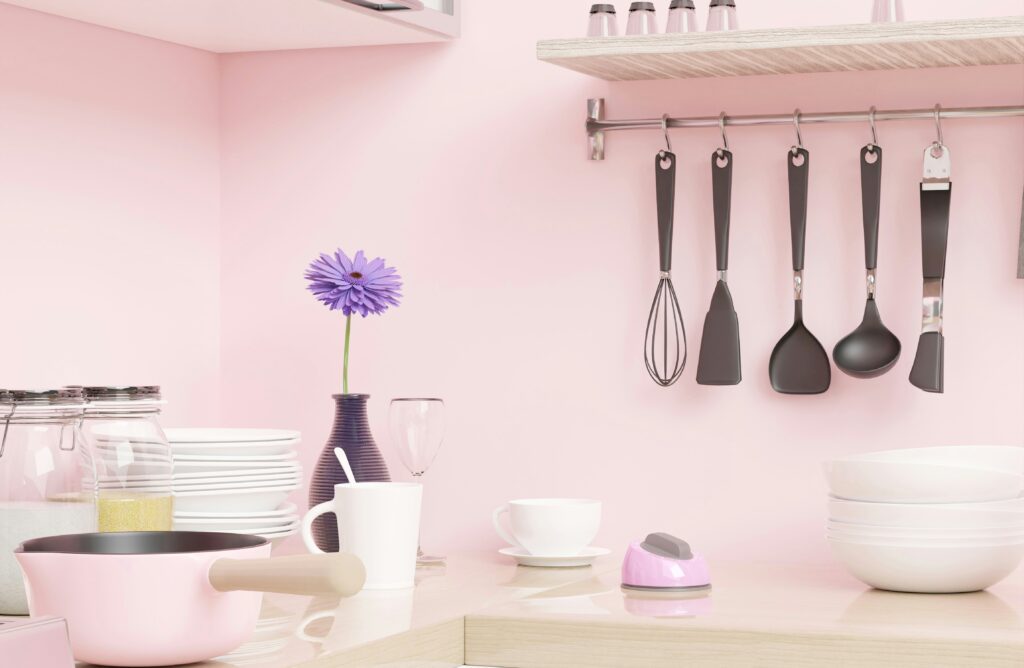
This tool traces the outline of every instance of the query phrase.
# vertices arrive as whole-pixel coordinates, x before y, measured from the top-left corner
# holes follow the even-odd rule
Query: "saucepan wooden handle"
[[[333,593],[343,596],[352,596],[361,590],[365,581],[365,568],[359,557],[346,553],[300,555],[263,559],[242,560],[236,559],[220,559],[213,563],[209,571],[209,581],[214,588],[221,592],[242,590],[307,595]]]

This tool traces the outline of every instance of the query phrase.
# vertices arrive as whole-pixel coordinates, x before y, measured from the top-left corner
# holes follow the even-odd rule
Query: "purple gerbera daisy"
[[[308,288],[317,299],[333,310],[341,310],[345,317],[357,313],[364,317],[371,313],[381,314],[391,306],[398,306],[402,282],[394,267],[387,267],[384,259],[378,257],[369,262],[361,249],[352,260],[339,248],[333,255],[323,254],[312,262],[306,272],[305,277],[309,282]]]

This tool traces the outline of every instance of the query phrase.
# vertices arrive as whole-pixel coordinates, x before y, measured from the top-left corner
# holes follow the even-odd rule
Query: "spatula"
[[[794,324],[776,345],[770,359],[769,373],[772,386],[777,392],[789,394],[817,394],[825,392],[829,388],[831,376],[830,359],[821,344],[803,323],[803,275],[809,165],[809,152],[802,147],[794,147],[787,155],[789,187],[791,237],[794,278]]]
[[[922,330],[909,381],[917,387],[928,392],[943,393],[944,386],[943,285],[944,281],[951,196],[951,156],[949,148],[940,142],[936,142],[924,151],[924,173],[920,188],[923,275]]]
[[[696,380],[699,385],[735,385],[741,381],[740,347],[738,319],[727,283],[729,231],[730,224],[733,153],[722,147],[714,152],[711,157],[716,254],[716,263],[718,278],[709,309],[704,324]]]

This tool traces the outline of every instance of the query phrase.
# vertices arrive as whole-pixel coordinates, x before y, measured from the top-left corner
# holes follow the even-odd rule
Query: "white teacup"
[[[521,547],[536,556],[570,556],[578,554],[591,543],[597,533],[601,518],[601,501],[589,499],[539,498],[514,500],[495,509],[493,516],[494,527],[499,535],[510,544]],[[506,530],[499,519],[504,512],[509,514],[510,531]]]
[[[400,589],[414,586],[416,565],[422,488],[418,483],[378,482],[338,484],[334,486],[335,499],[315,506],[303,517],[302,536],[308,550],[314,553],[322,552],[314,542],[312,534],[312,520],[325,513],[332,512],[337,516],[338,536],[340,551],[352,553],[361,559],[366,569],[365,589]]]

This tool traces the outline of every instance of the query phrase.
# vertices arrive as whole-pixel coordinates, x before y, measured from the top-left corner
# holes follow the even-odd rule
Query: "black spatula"
[[[711,159],[716,250],[716,263],[718,279],[704,324],[696,380],[699,385],[735,385],[741,381],[740,347],[738,319],[727,283],[728,254],[733,154],[725,148],[716,150]]]
[[[831,368],[828,355],[820,343],[803,323],[802,293],[809,165],[809,153],[803,147],[794,147],[787,155],[789,186],[791,236],[794,277],[794,324],[776,345],[770,359],[769,375],[773,389],[780,393],[795,394],[817,394],[825,392],[829,388],[831,376]]]

